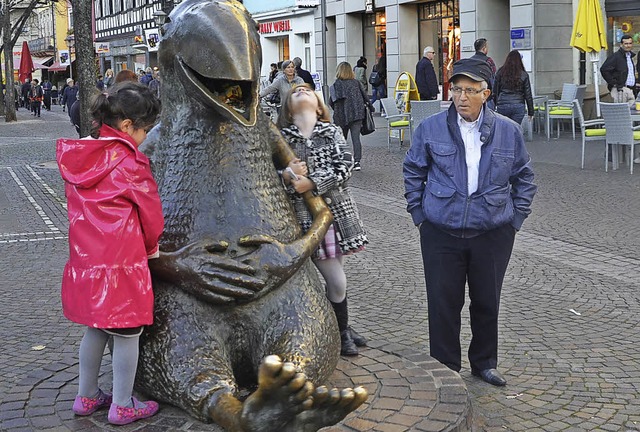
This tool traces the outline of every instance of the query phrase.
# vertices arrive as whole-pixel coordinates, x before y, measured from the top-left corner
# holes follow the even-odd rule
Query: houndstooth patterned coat
[[[353,252],[361,249],[368,241],[354,200],[351,195],[347,185],[347,181],[351,175],[353,164],[350,153],[345,151],[346,141],[339,127],[333,124],[318,121],[310,138],[303,138],[295,124],[281,130],[283,135],[299,159],[306,162],[309,172],[308,176],[316,185],[315,193],[323,197],[334,217],[334,224],[340,248],[343,253]],[[313,219],[300,195],[296,193],[291,185],[287,189],[292,200],[298,221],[305,232],[310,228]]]

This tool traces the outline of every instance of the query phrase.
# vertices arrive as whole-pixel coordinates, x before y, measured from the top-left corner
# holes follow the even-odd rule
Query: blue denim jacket
[[[467,170],[464,145],[458,125],[456,109],[453,105],[448,110],[425,119],[416,130],[403,165],[407,211],[411,214],[414,224],[418,225],[426,220],[452,235],[458,237],[473,237],[509,223],[518,231],[531,210],[530,205],[538,187],[533,182],[534,176],[521,131],[516,123],[490,110],[485,108],[480,130],[482,145],[479,169],[478,190],[469,196],[467,192]]]

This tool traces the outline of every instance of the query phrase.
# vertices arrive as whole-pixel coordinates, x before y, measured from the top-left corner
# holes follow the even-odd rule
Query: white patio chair
[[[441,112],[441,101],[437,100],[419,101],[414,100],[410,102],[411,110],[411,136],[413,136],[414,131],[420,124],[424,119],[430,116]]]
[[[578,100],[574,100],[574,109],[578,116],[580,127],[582,141],[581,154],[581,169],[584,169],[585,159],[585,150],[586,142],[601,141],[605,141],[606,129],[602,127],[605,123],[603,119],[594,119],[585,121],[581,107]],[[601,126],[597,128],[593,128],[593,126]]]
[[[400,147],[403,144],[404,130],[411,130],[411,113],[400,113],[393,98],[384,98],[380,100],[386,116],[388,131],[387,135],[388,141],[388,149],[390,152],[391,144],[391,133],[394,131],[398,131],[399,135]]]
[[[560,100],[548,100],[542,109],[545,111],[546,119],[546,127],[547,139],[549,141],[552,122],[554,120],[570,119],[572,121],[573,137],[575,141],[575,119],[573,111],[573,100],[577,98],[578,85],[564,82],[561,98]],[[560,134],[560,126],[558,122],[558,139]]]
[[[630,173],[633,174],[634,162],[634,146],[640,144],[640,126],[634,128],[632,122],[630,109],[628,103],[600,103],[601,111],[604,119],[606,132],[605,136],[606,140],[605,154],[604,158],[605,162],[605,171],[608,171],[608,161],[607,156],[609,148],[611,147],[613,169],[619,168],[619,157],[621,154],[620,150],[625,146],[629,146],[630,150],[627,158],[630,166]],[[616,149],[612,148],[617,145]]]

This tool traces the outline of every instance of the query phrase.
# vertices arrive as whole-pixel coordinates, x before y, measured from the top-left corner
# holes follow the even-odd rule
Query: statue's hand
[[[243,247],[257,247],[257,249],[249,254],[244,256],[243,263],[247,264],[256,269],[256,276],[266,284],[271,285],[271,282],[280,283],[290,277],[301,266],[308,254],[304,254],[303,241],[299,239],[291,243],[286,244],[271,236],[259,234],[257,235],[250,235],[240,238],[238,244]]]
[[[190,244],[174,252],[161,252],[160,258],[149,262],[151,270],[156,277],[175,283],[182,289],[191,293],[210,303],[223,304],[239,301],[248,301],[265,286],[265,282],[255,277],[256,269],[249,265],[223,255],[229,246],[227,242],[205,239]]]

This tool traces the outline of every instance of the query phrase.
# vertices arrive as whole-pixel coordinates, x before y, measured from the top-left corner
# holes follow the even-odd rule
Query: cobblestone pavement
[[[472,377],[466,363],[461,373],[471,395],[476,431],[640,431],[640,403],[636,397],[640,384],[639,286],[640,208],[640,174],[630,175],[626,169],[604,173],[602,145],[598,143],[587,146],[587,168],[579,170],[580,143],[564,138],[548,142],[536,135],[529,145],[539,187],[532,214],[519,233],[503,290],[500,331],[500,367],[510,383],[504,388],[491,387]],[[0,370],[0,430],[69,430],[60,422],[73,417],[63,406],[73,399],[77,368],[77,351],[82,329],[61,317],[58,287],[67,251],[63,186],[54,164],[54,139],[59,136],[74,136],[74,130],[58,106],[51,112],[44,112],[39,120],[19,111],[19,124],[0,123],[0,289],[3,301],[0,306]],[[401,149],[396,141],[389,152],[383,130],[364,138],[363,171],[355,173],[351,185],[372,242],[367,251],[347,258],[352,325],[375,343],[386,343],[392,352],[428,352],[426,299],[418,236],[404,207],[401,165],[408,143]],[[467,314],[463,321],[463,347],[467,347],[470,336]],[[100,430],[93,424],[77,422],[74,430]],[[194,423],[190,429],[182,423],[181,430],[205,430]],[[385,119],[375,118],[381,130]],[[412,430],[398,425],[394,430]]]

